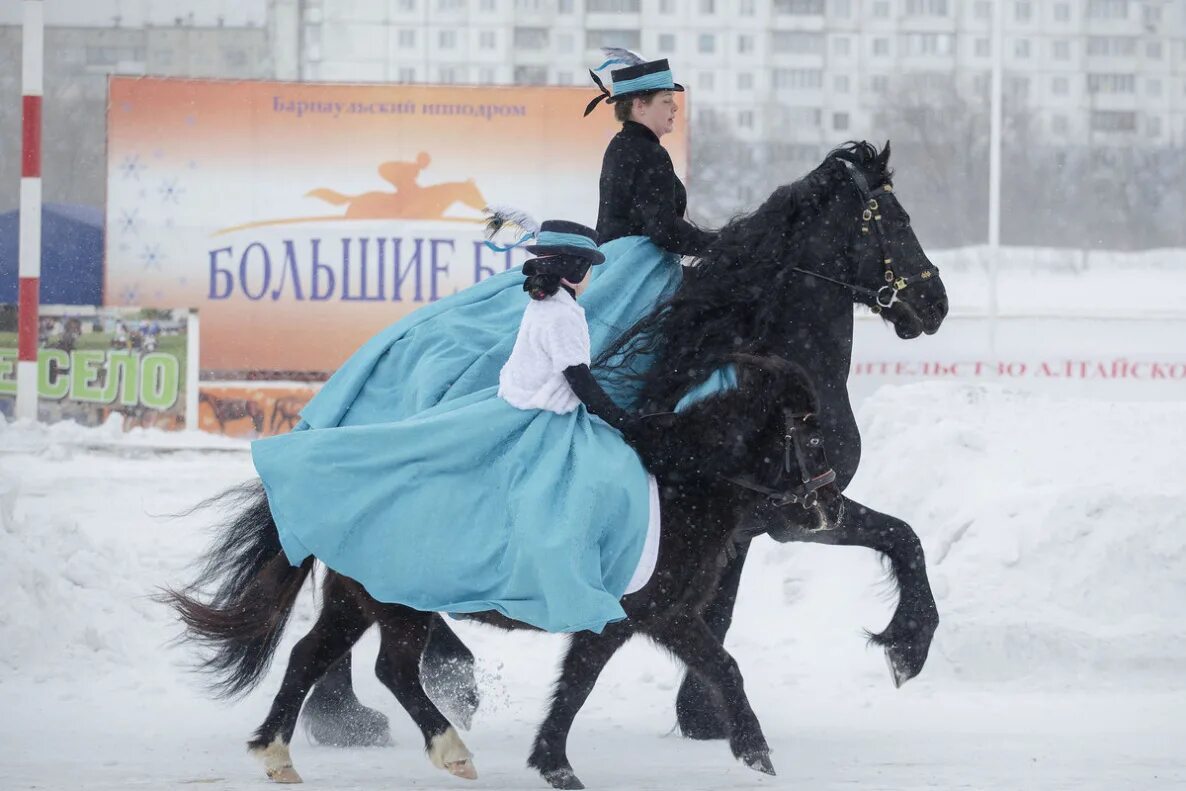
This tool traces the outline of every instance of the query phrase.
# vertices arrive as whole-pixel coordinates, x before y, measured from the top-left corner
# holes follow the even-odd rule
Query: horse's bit
[[[892,269],[893,260],[886,252],[885,239],[881,228],[878,197],[893,192],[893,185],[888,182],[871,191],[865,176],[849,160],[841,159],[861,195],[864,208],[861,217],[861,232],[866,235],[872,230],[884,268],[883,275],[886,284],[876,290],[830,277],[819,273],[793,266],[794,271],[844,287],[854,293],[860,302],[869,306],[875,314],[890,307],[896,302],[898,293],[910,285],[933,278],[939,271],[933,265],[917,274],[906,277],[897,276]]]
[[[777,490],[740,477],[724,477],[727,481],[757,493],[766,495],[775,507],[783,507],[798,502],[805,510],[814,507],[818,500],[818,490],[835,482],[837,475],[830,466],[821,471],[815,472],[810,469],[810,461],[805,442],[813,448],[818,448],[822,457],[821,440],[817,436],[804,441],[802,424],[812,413],[794,413],[784,410],[785,426],[783,472],[789,476],[792,472],[792,453],[800,469],[801,482],[786,490]]]

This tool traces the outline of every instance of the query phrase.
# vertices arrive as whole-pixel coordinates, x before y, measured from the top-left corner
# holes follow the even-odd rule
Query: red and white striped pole
[[[41,266],[41,212],[42,208],[41,147],[44,42],[43,0],[23,0],[22,53],[22,162],[20,192],[17,397],[15,412],[17,418],[37,419],[37,411],[39,283]]]

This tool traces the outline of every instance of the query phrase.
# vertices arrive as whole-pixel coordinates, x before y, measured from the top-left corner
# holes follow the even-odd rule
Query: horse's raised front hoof
[[[552,788],[559,789],[585,789],[584,785],[570,768],[563,768],[544,772],[541,772],[542,777],[547,781]]]
[[[912,650],[911,644],[892,644],[885,647],[884,651],[892,682],[896,688],[901,688],[903,684],[912,679],[920,673],[926,659],[925,655],[919,657],[917,651]]]
[[[267,775],[270,780],[276,783],[285,784],[300,784],[304,781],[292,766],[288,766],[267,770]]]
[[[392,744],[389,722],[387,716],[356,701],[344,701],[335,707],[318,705],[306,706],[302,716],[309,737],[318,744],[335,747],[384,747]]]
[[[472,759],[461,759],[456,761],[446,763],[445,768],[449,773],[457,777],[469,780],[476,780],[478,775]]]
[[[426,655],[421,665],[421,682],[425,691],[445,716],[463,730],[468,731],[480,703],[473,660],[468,658],[453,658],[443,659]]]
[[[742,756],[742,760],[748,768],[772,776],[776,776],[776,772],[770,757],[769,751],[756,751]]]

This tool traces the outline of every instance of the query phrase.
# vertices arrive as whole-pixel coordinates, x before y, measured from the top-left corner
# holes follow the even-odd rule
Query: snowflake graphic
[[[139,180],[140,174],[149,167],[141,161],[139,154],[130,154],[123,159],[117,168],[125,180]]]
[[[118,223],[119,230],[124,233],[130,233],[134,234],[138,233],[139,227],[138,209],[131,210],[122,210]]]
[[[164,257],[160,249],[160,245],[147,245],[141,253],[140,258],[145,270],[152,269],[161,270]]]
[[[178,184],[178,178],[163,180],[158,189],[159,196],[163,202],[176,204],[180,202],[181,195],[184,194],[184,188]]]
[[[140,293],[138,284],[134,283],[128,283],[120,290],[119,297],[122,303],[126,305],[134,305],[138,304]]]

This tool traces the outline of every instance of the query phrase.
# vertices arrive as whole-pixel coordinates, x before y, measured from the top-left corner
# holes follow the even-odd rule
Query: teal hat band
[[[593,250],[598,249],[596,243],[588,237],[578,234],[563,233],[548,231],[543,231],[537,235],[533,246],[544,247],[578,247]]]
[[[619,82],[615,81],[613,85],[613,95],[617,96],[629,93],[651,90],[674,90],[673,76],[670,70],[666,70]]]

